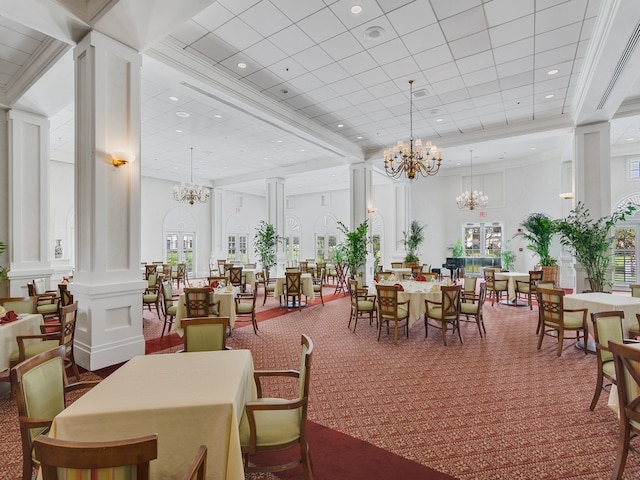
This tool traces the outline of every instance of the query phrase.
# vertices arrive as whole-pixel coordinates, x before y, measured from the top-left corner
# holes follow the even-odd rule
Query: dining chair
[[[145,274],[144,278],[147,279],[148,279],[151,274],[156,274],[157,272],[157,265],[153,264],[146,264],[145,267]]]
[[[414,278],[420,275],[422,275],[422,266],[420,265],[413,265],[409,268],[411,268],[411,274]]]
[[[537,289],[541,288],[554,289],[556,288],[555,282],[549,281],[541,280],[536,283],[536,302],[537,300]],[[536,335],[538,335],[542,326],[542,317],[540,307],[538,303],[538,321],[536,331]]]
[[[363,317],[368,316],[370,325],[374,324],[373,323],[374,316],[376,316],[376,324],[377,322],[376,295],[368,295],[368,290],[364,288],[359,288],[357,280],[353,279],[349,279],[349,288],[351,299],[351,308],[348,326],[350,330],[352,321],[354,322],[353,333],[356,330],[358,319]]]
[[[551,336],[557,339],[558,343],[557,356],[561,356],[565,331],[576,331],[576,340],[580,340],[581,335],[584,342],[584,353],[587,354],[587,338],[589,334],[587,324],[587,309],[565,309],[563,303],[565,292],[563,289],[549,289],[537,287],[537,294],[541,323],[537,348],[540,351],[544,336]]]
[[[322,269],[326,270],[325,271],[325,283],[327,280],[327,278],[329,274],[329,270],[328,270],[326,262],[318,261],[315,266],[316,270],[316,276],[320,276]]]
[[[377,281],[385,281],[387,280],[389,276],[393,275],[393,272],[389,271],[379,271],[376,273],[376,277]]]
[[[376,284],[377,298],[378,334],[378,342],[380,339],[383,323],[387,325],[387,335],[389,334],[390,328],[390,323],[394,322],[394,344],[397,344],[400,327],[406,329],[406,336],[409,337],[409,328],[408,323],[410,307],[410,300],[403,302],[399,302],[398,297],[398,287],[395,285],[386,285]]]
[[[25,297],[8,297],[0,298],[0,305],[4,307],[6,311],[13,311],[17,314],[33,314],[37,313],[36,307],[37,305],[37,297],[33,296],[29,296]]]
[[[162,282],[162,298],[164,321],[161,337],[163,337],[167,326],[168,325],[167,333],[170,333],[177,311],[179,299],[178,295],[173,293],[172,282],[170,278]]]
[[[470,277],[464,276],[462,284],[463,288],[461,294],[461,301],[465,302],[467,298],[470,298],[472,302],[476,297],[477,281],[477,277],[470,276]],[[485,292],[486,290],[486,284],[485,286]]]
[[[337,262],[335,265],[335,279],[336,285],[335,289],[334,294],[336,294],[341,291],[346,294],[348,294],[346,283],[347,270],[347,266],[341,262]]]
[[[301,273],[308,273],[308,262],[306,261],[300,261],[299,264],[299,268]]]
[[[58,285],[59,295],[59,307],[67,306],[73,303],[74,299],[73,294],[69,291],[68,287],[68,283],[61,283]]]
[[[247,316],[253,325],[254,334],[258,335],[258,327],[256,317],[256,302],[258,291],[258,281],[255,281],[250,293],[244,292],[238,293],[235,298],[235,309],[237,320],[235,321],[243,321]]]
[[[314,295],[318,295],[320,297],[322,305],[324,306],[323,291],[323,286],[325,281],[325,277],[326,269],[322,268],[319,276],[314,275],[313,284]]]
[[[636,314],[636,322],[629,326],[628,332],[630,338],[636,338],[640,336],[640,314]]]
[[[402,268],[403,264],[403,262],[399,261],[401,262],[391,262],[391,268]]]
[[[242,272],[244,267],[230,267],[228,271],[229,275],[229,283],[235,287],[238,287],[241,291],[245,291],[245,286],[243,280],[243,276]]]
[[[276,284],[276,279],[270,277],[269,269],[264,269],[262,272],[262,278],[263,282],[264,292],[263,306],[265,305],[267,297],[274,297],[275,288]]]
[[[458,332],[460,342],[463,343],[459,321],[460,317],[461,303],[460,299],[462,289],[461,285],[441,286],[441,299],[436,301],[425,299],[425,312],[424,316],[425,328],[425,338],[428,338],[428,327],[431,326],[442,330],[443,344],[447,346],[447,335],[448,326],[452,325],[452,333]]]
[[[285,290],[284,292],[287,309],[298,307],[298,310],[301,311],[302,303],[301,299],[302,295],[301,280],[301,273],[298,271],[291,272],[286,270],[285,275]]]
[[[629,450],[633,448],[630,444],[631,438],[640,435],[640,349],[633,345],[626,345],[620,342],[610,340],[608,345],[613,357],[618,394],[619,419],[617,452],[611,479],[622,480]]]
[[[502,297],[502,293],[508,293],[508,280],[496,280],[495,275],[495,269],[489,268],[484,268],[484,276],[485,282],[487,286],[487,294],[492,300],[491,305],[493,306],[495,301],[500,302]]]
[[[460,303],[460,314],[459,321],[468,322],[475,322],[479,331],[481,339],[483,336],[483,330],[486,335],[486,328],[484,323],[483,308],[486,296],[486,284],[481,282],[478,294],[476,295],[465,294]]]
[[[176,270],[172,272],[172,280],[177,282],[177,289],[180,290],[180,282],[182,281],[183,285],[186,286],[188,285],[188,281],[186,269],[186,263],[179,263]]]
[[[246,473],[261,472],[279,472],[301,465],[305,480],[313,479],[311,455],[307,437],[307,412],[309,401],[309,392],[311,365],[314,346],[312,340],[304,333],[301,337],[300,370],[282,370],[254,371],[257,391],[257,399],[246,404],[239,428],[241,445]],[[264,396],[265,380],[269,378],[277,379],[279,377],[292,377],[298,379],[297,390],[292,398],[268,398]],[[295,459],[282,463],[266,465],[250,462],[251,456],[263,453],[267,455],[271,452],[291,449],[296,447],[300,450]]]
[[[36,296],[36,312],[42,315],[44,319],[57,317],[59,313],[60,299],[58,292],[46,290],[46,285],[44,278],[35,279],[27,284],[29,296]]]
[[[72,391],[90,388],[96,385],[100,381],[87,381],[69,384],[64,365],[65,347],[61,345],[56,348],[49,349],[15,365],[11,370],[11,383],[14,388],[20,429],[23,458],[23,469],[22,480],[31,480],[33,476],[33,469],[38,463],[39,456],[33,454],[33,441],[38,435],[47,433],[55,416],[66,408],[66,394]]]
[[[25,335],[17,336],[18,352],[14,353],[10,358],[10,364],[12,367],[47,350],[61,346],[65,348],[65,367],[70,367],[73,371],[77,381],[80,381],[80,374],[74,356],[74,340],[78,303],[77,301],[72,304],[61,308],[59,323],[48,323],[45,325],[41,325],[41,334]],[[35,342],[31,340],[42,340]]]
[[[190,318],[211,316],[215,317],[219,315],[220,309],[220,300],[215,301],[213,293],[209,287],[186,287],[183,291],[185,296],[186,316]]]
[[[594,394],[589,409],[593,411],[599,399],[602,390],[608,385],[616,385],[615,368],[613,359],[613,355],[609,349],[609,340],[623,343],[623,327],[624,311],[606,311],[604,312],[591,313],[592,330],[596,346],[597,370],[597,379]],[[609,381],[605,385],[605,378]]]
[[[171,264],[163,264],[162,267],[163,281],[168,280],[172,280],[172,276],[173,268]]]
[[[525,296],[531,311],[532,309],[532,299],[536,297],[536,286],[538,282],[542,281],[543,274],[543,270],[533,270],[529,272],[529,279],[525,281],[521,280],[516,280],[516,293],[517,297]]]
[[[162,288],[161,280],[161,276],[156,274],[150,274],[148,280],[148,286],[144,291],[142,296],[143,298],[143,310],[146,305],[150,313],[152,310],[152,305],[155,309],[159,320],[160,318],[161,288]]]
[[[184,331],[183,338],[184,352],[218,351],[227,349],[226,342],[227,332],[230,332],[230,324],[229,317],[202,317],[198,318],[186,318],[181,320],[181,326]]]

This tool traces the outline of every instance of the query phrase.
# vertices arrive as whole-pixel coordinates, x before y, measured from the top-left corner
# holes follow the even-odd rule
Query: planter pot
[[[553,282],[556,288],[559,288],[560,283],[559,282],[559,266],[555,265],[553,266],[542,266],[543,275],[542,280],[544,282]]]

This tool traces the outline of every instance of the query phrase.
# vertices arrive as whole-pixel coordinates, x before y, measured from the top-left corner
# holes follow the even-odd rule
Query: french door
[[[189,275],[193,277],[193,263],[195,248],[195,233],[191,232],[169,232],[165,234],[166,242],[166,259],[168,264],[175,265],[182,263],[186,263],[186,270]]]

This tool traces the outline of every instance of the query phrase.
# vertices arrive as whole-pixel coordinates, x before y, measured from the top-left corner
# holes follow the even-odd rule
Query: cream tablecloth
[[[589,329],[592,333],[592,323],[590,318],[590,314],[604,311],[619,310],[624,311],[624,334],[628,337],[628,328],[633,325],[638,325],[636,318],[636,313],[640,313],[640,298],[626,296],[606,293],[592,292],[594,293],[585,293],[565,295],[564,300],[564,307],[568,309],[581,308],[588,308],[588,323]]]
[[[79,441],[101,441],[122,439],[158,433],[158,458],[151,462],[151,478],[158,480],[173,480],[182,476],[201,444],[208,445],[207,478],[219,480],[243,480],[244,476],[238,427],[246,402],[256,398],[252,356],[249,350],[183,353],[135,357],[77,400],[54,419],[49,435],[55,438]]]
[[[232,292],[222,291],[215,291],[214,296],[214,302],[220,301],[220,317],[229,317],[231,329],[233,328],[236,320],[235,303],[235,298],[237,291],[235,288]],[[186,312],[185,296],[183,292],[179,298],[175,321],[175,330],[179,336],[182,336],[184,330],[180,327],[182,318],[186,318],[187,310]]]
[[[301,273],[301,286],[302,294],[306,296],[312,302],[315,298],[315,294],[313,288],[313,276],[309,273]],[[274,297],[279,298],[280,296],[285,294],[285,286],[286,280],[284,275],[277,277],[274,289]]]
[[[510,303],[515,303],[517,298],[517,288],[516,281],[529,281],[529,273],[513,272],[501,272],[495,271],[495,280],[508,280],[508,299]]]
[[[18,345],[16,340],[16,336],[40,334],[40,326],[43,322],[43,317],[39,314],[20,314],[18,320],[6,324],[0,325],[0,372],[9,368],[10,358],[13,354],[18,352]],[[26,340],[27,343],[40,340]]]
[[[429,282],[401,281],[395,283],[400,283],[405,290],[398,293],[398,302],[410,301],[409,308],[409,326],[411,327],[415,322],[419,320],[426,311],[425,300],[440,301],[442,297],[440,291],[431,291],[437,282]],[[369,295],[376,295],[376,291],[375,284],[371,284],[368,288]]]

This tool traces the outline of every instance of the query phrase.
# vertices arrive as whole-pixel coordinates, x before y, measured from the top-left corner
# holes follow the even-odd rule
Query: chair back
[[[157,266],[153,264],[149,264],[145,265],[145,279],[149,279],[149,275],[154,274],[157,272]]]
[[[187,318],[182,320],[181,325],[184,330],[184,334],[183,339],[185,352],[217,351],[226,349],[226,343],[227,331],[230,327],[229,317],[202,317],[198,318]]]
[[[163,300],[165,308],[165,313],[167,309],[173,306],[173,298],[172,283],[170,279],[169,279],[162,282],[162,292]]]
[[[637,432],[640,431],[640,349],[636,348],[632,345],[626,345],[622,343],[613,341],[609,341],[609,350],[613,353],[618,392],[620,423],[620,428],[631,428]]]
[[[222,285],[221,282],[226,282],[227,278],[223,276],[211,276],[207,277],[207,282],[210,288],[212,287],[214,288],[218,286]],[[217,282],[217,284],[214,283]]]
[[[62,283],[58,285],[60,300],[60,306],[63,307],[69,305],[73,303],[73,294],[69,291],[67,283]]]
[[[495,289],[495,270],[490,268],[485,268],[484,271],[484,279],[488,289]]]
[[[403,262],[391,262],[391,268],[402,268]]]
[[[632,297],[640,297],[640,284],[630,284],[629,286],[630,288]]]
[[[172,277],[172,265],[170,264],[163,264],[162,269],[162,271],[164,279],[171,279]]]
[[[422,266],[418,265],[414,265],[410,267],[411,269],[411,274],[414,278],[420,275],[422,275]]]
[[[300,261],[299,264],[299,266],[301,273],[307,273],[308,271],[308,262],[306,261]]]
[[[563,289],[550,289],[537,287],[537,294],[540,317],[543,324],[547,323],[548,324],[561,325],[563,321],[563,298],[565,293]]]
[[[316,262],[316,274],[319,276],[321,272],[322,269],[326,269],[326,262],[325,262],[320,261]]]
[[[256,269],[257,265],[256,263],[245,263],[244,266],[244,268],[251,269]]]
[[[463,282],[463,293],[465,297],[468,296],[472,297],[475,296],[477,280],[477,277],[464,277]]]
[[[388,280],[386,279],[394,273],[390,271],[380,271],[376,273],[376,274],[378,281],[381,281]]]
[[[4,307],[6,311],[13,311],[17,314],[32,314],[37,312],[37,296],[29,296],[27,297],[14,297],[0,298],[0,304]]]
[[[186,264],[184,263],[179,263],[177,269],[177,277],[184,280],[186,277]]]
[[[383,285],[377,284],[376,286],[378,305],[378,313],[381,317],[390,318],[398,318],[398,287],[395,285]]]
[[[442,300],[442,318],[447,318],[456,317],[459,315],[460,307],[460,299],[462,287],[461,285],[453,285],[449,286],[441,286]]]
[[[543,278],[543,271],[541,270],[531,270],[533,271],[529,271],[529,275],[530,285],[533,289]]]
[[[600,363],[605,363],[613,360],[613,355],[609,349],[608,345],[610,340],[622,343],[624,338],[623,327],[624,311],[604,311],[590,314],[593,326],[593,333],[596,344],[596,349]]]
[[[61,332],[60,345],[66,346],[65,347],[67,355],[71,352],[73,348],[77,314],[78,303],[77,301],[72,304],[65,306],[60,309],[60,314]]]
[[[123,440],[96,442],[80,442],[63,440],[42,436],[35,439],[34,444],[36,455],[41,464],[42,480],[61,480],[69,478],[134,478],[138,480],[148,480],[150,476],[150,461],[157,458],[157,450],[158,434],[147,435],[147,436]]]
[[[210,313],[210,296],[211,292],[208,287],[201,288],[199,287],[186,287],[184,289],[185,301],[187,317],[191,318],[202,317],[207,317]]]
[[[225,274],[225,269],[226,259],[218,259],[217,261],[218,269],[218,273],[221,277],[222,276]]]
[[[436,281],[437,279],[438,274],[434,272],[425,272],[421,274],[423,275],[427,281]]]
[[[230,267],[229,270],[229,281],[231,285],[236,286],[242,286],[243,282],[242,281],[242,273],[243,267]]]
[[[285,271],[286,287],[286,295],[301,295],[301,272],[297,271],[298,272],[293,272]]]
[[[147,288],[149,289],[147,290],[153,290],[157,287],[158,277],[157,273],[150,273],[147,278],[148,284]]]
[[[47,292],[46,281],[44,278],[33,279],[34,293],[36,295],[41,295]]]

